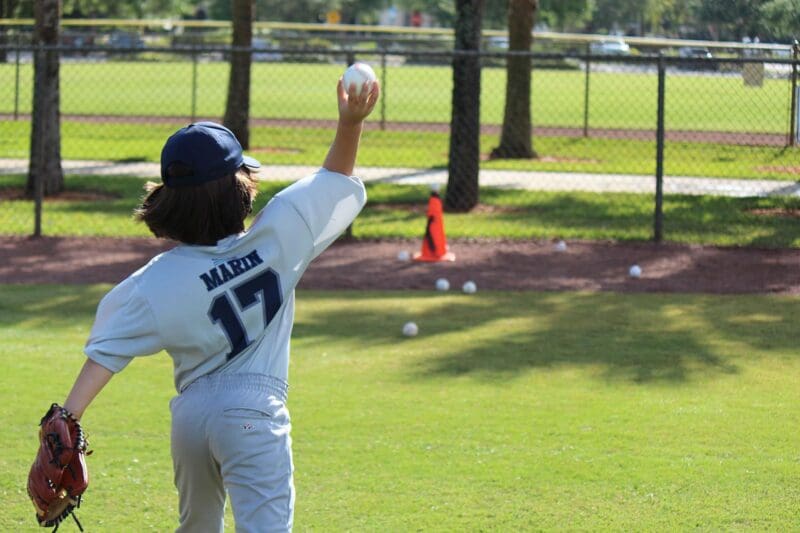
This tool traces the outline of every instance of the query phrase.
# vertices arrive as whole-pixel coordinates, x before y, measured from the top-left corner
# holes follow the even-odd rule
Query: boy
[[[184,127],[168,139],[161,154],[162,184],[151,184],[136,217],[146,223],[154,235],[179,241],[179,246],[158,256],[111,290],[102,300],[85,351],[88,357],[63,407],[78,419],[102,388],[135,357],[166,350],[173,359],[177,395],[169,402],[172,416],[171,445],[180,516],[178,531],[222,531],[226,491],[230,495],[237,531],[289,531],[292,527],[294,502],[289,414],[286,408],[290,337],[294,312],[294,289],[311,260],[325,250],[350,224],[367,201],[363,184],[352,175],[364,120],[373,109],[380,93],[377,81],[359,95],[354,86],[344,89],[341,78],[337,86],[339,117],[336,135],[321,169],[278,193],[244,232],[244,219],[250,212],[257,185],[252,173],[260,163],[243,155],[239,142],[228,129],[208,121]]]

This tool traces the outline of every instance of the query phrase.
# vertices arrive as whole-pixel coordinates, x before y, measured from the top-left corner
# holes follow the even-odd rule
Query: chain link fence
[[[448,238],[473,238],[667,240],[708,244],[780,247],[800,247],[800,140],[797,133],[798,62],[791,57],[710,57],[676,54],[600,54],[588,48],[554,53],[532,52],[531,106],[533,159],[494,159],[489,156],[498,143],[504,118],[507,50],[481,51],[479,119],[479,204],[469,212],[447,214]],[[250,145],[247,151],[266,165],[263,177],[277,187],[318,167],[325,157],[337,119],[335,84],[347,64],[359,59],[373,65],[384,92],[363,136],[357,171],[370,185],[370,203],[353,228],[355,238],[419,237],[429,186],[439,183],[448,194],[460,194],[447,184],[452,124],[453,52],[433,46],[385,46],[370,49],[253,47],[250,103]],[[227,91],[230,47],[179,43],[157,48],[119,38],[115,46],[80,43],[60,47],[61,148],[67,191],[42,202],[42,232],[46,235],[146,235],[145,229],[130,222],[130,211],[140,196],[144,180],[157,178],[160,149],[168,135],[188,122],[222,119]],[[31,130],[34,46],[20,42],[4,45],[0,70],[0,235],[30,234],[34,226],[35,202],[24,195]]]

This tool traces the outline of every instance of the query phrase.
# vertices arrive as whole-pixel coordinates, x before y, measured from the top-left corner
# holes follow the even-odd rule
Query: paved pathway
[[[554,191],[622,192],[651,193],[655,191],[655,176],[531,171],[481,170],[479,179],[482,186]],[[752,180],[679,176],[668,176],[664,178],[663,190],[665,194],[711,195],[735,197],[784,195],[800,197],[800,182],[773,180]],[[406,184],[447,184],[447,170],[403,168],[357,167],[356,172],[364,181]],[[160,174],[159,165],[155,163],[122,163],[107,161],[66,161],[62,163],[66,174],[119,175],[131,175],[146,178],[157,178]],[[320,167],[268,165],[262,172],[264,179],[283,180],[294,180],[313,172]],[[25,159],[0,159],[0,174],[25,174],[29,165]]]

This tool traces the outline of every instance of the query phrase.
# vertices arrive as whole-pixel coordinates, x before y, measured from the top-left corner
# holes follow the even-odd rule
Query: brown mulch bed
[[[397,257],[400,250],[418,251],[420,240],[404,241],[339,241],[314,261],[300,282],[300,289],[354,289],[373,290],[434,289],[435,279],[445,277],[456,290],[467,280],[474,280],[480,290],[559,290],[733,294],[800,294],[800,249],[727,248],[645,243],[569,242],[566,251],[557,251],[551,241],[450,241],[450,250],[456,254],[455,262],[424,263],[399,261]],[[43,283],[78,284],[102,282],[116,283],[144,264],[154,255],[170,248],[172,243],[150,238],[45,238],[0,237],[0,283]],[[633,263],[642,266],[642,275],[639,279],[629,277],[628,270]]]
[[[754,209],[747,211],[750,213],[757,216],[788,218],[800,218],[800,209],[782,208],[763,208],[761,209]]]

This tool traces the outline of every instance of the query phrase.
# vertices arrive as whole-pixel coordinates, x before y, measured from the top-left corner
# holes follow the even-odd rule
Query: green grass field
[[[162,61],[65,62],[61,67],[61,111],[68,114],[190,116],[192,109],[192,62],[161,57]],[[786,133],[790,114],[789,84],[786,80],[766,79],[762,88],[745,87],[740,76],[698,76],[669,72],[666,88],[666,121],[667,129]],[[252,70],[251,117],[322,119],[336,118],[336,107],[332,105],[333,83],[341,74],[344,64],[256,63]],[[654,72],[630,72],[593,72],[590,77],[589,124],[593,127],[655,129],[657,76]],[[450,122],[452,75],[450,66],[405,66],[389,66],[380,76],[384,79],[385,118],[392,121]],[[535,69],[532,80],[532,113],[536,125],[583,127],[585,78],[581,71]],[[228,76],[228,64],[204,61],[198,64],[195,109],[198,116],[221,116],[224,110]],[[481,119],[482,124],[498,124],[502,122],[505,93],[505,67],[485,67],[482,78]],[[11,113],[15,105],[16,70],[13,62],[0,65],[0,112]],[[23,64],[19,72],[18,108],[22,112],[30,112],[33,77],[31,64]],[[363,56],[363,60],[379,65],[377,57]]]
[[[451,238],[477,238],[545,239],[558,238],[599,240],[646,241],[653,238],[653,196],[648,194],[549,192],[482,188],[481,203],[488,208],[467,214],[449,213],[445,216],[447,236]],[[683,196],[669,195],[664,202],[664,237],[666,241],[699,244],[754,246],[773,248],[800,247],[800,218],[791,215],[800,208],[800,199],[795,197],[741,198]],[[108,236],[112,237],[149,236],[148,228],[132,221],[131,213],[142,197],[144,180],[138,178],[76,177],[67,179],[67,191],[101,193],[107,196],[103,199],[91,198],[78,201],[47,201],[43,209],[43,234],[51,236]],[[424,233],[428,186],[368,184],[368,204],[353,225],[353,235],[357,238],[419,238]],[[32,234],[34,212],[33,201],[4,201],[0,216],[0,234]],[[259,210],[271,196],[289,183],[264,181],[254,209]],[[24,180],[22,176],[0,176],[0,188],[22,187]]]
[[[473,296],[422,291],[376,293],[299,291],[292,357],[290,407],[292,412],[297,491],[296,531],[558,531],[794,530],[800,520],[800,459],[795,428],[800,424],[796,319],[800,314],[800,300],[791,297],[480,292]],[[0,389],[0,410],[8,436],[0,464],[0,487],[6,503],[0,517],[2,531],[38,531],[24,486],[37,444],[37,421],[51,401],[62,401],[83,360],[81,353],[98,301],[108,286],[0,286],[0,334],[4,340],[0,366],[6,385]],[[112,381],[83,417],[94,454],[88,458],[92,481],[79,515],[87,531],[169,531],[175,527],[176,505],[168,443],[168,399],[173,395],[170,358],[162,354],[136,361]],[[404,339],[399,330],[407,319],[420,324],[419,337]]]
[[[481,161],[481,168],[526,171],[550,171],[655,175],[655,142],[598,138],[538,137],[532,142],[540,157],[532,160],[509,160]],[[800,150],[771,146],[741,146],[669,141],[665,147],[665,174],[669,176],[699,176],[796,181],[800,166]],[[64,159],[136,161],[157,161],[165,139],[177,129],[186,124],[182,121],[166,124],[144,122],[131,124],[103,122],[95,123],[64,121],[61,128],[62,140],[61,154]],[[358,161],[363,166],[422,168],[447,168],[449,134],[426,131],[409,132],[387,131],[367,131],[363,136]],[[279,128],[255,126],[251,132],[251,153],[268,165],[318,165],[324,159],[333,136],[332,130],[308,128]],[[28,122],[0,121],[0,157],[27,158],[30,150],[30,127]],[[485,157],[499,142],[499,136],[486,134],[480,137],[480,151]]]

